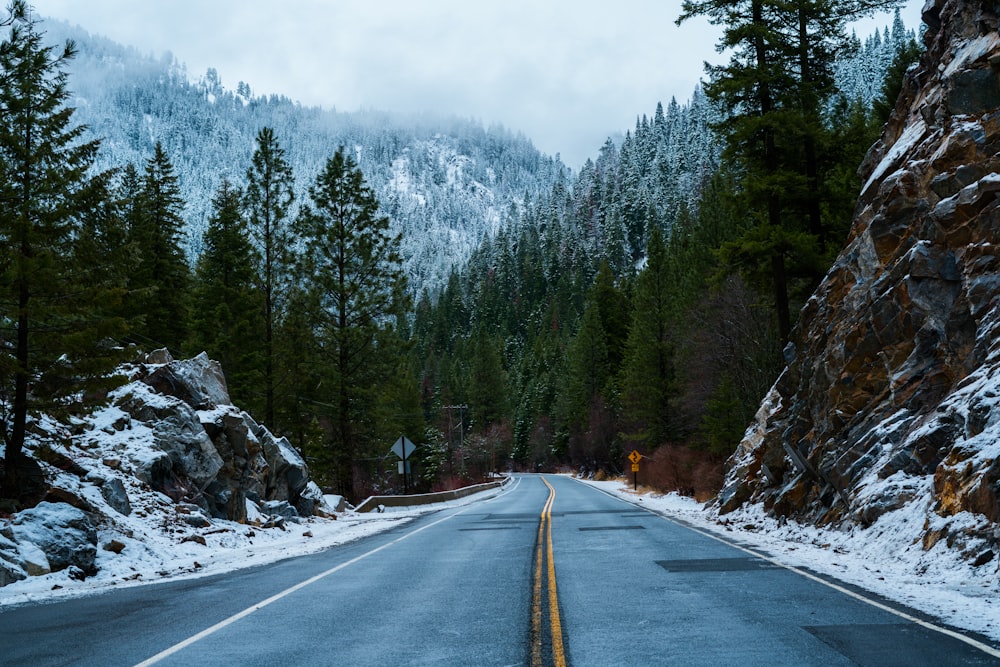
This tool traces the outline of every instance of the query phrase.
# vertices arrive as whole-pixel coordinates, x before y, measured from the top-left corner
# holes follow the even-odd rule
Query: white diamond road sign
[[[391,449],[401,460],[405,460],[412,454],[416,447],[413,443],[403,436],[398,439],[394,444]]]

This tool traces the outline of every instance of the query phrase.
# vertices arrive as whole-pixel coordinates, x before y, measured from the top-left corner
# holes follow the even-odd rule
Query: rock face
[[[153,431],[153,448],[130,452],[139,478],[176,501],[195,504],[214,517],[243,522],[247,519],[247,499],[259,503],[266,500],[286,501],[304,515],[313,514],[311,498],[302,496],[310,480],[306,464],[286,439],[276,437],[237,407],[230,405],[225,379],[218,364],[203,353],[191,359],[176,361],[162,355],[153,357],[161,363],[118,397],[116,404],[135,422],[147,424]]]
[[[972,0],[929,0],[924,9],[926,51],[918,66],[908,71],[904,91],[879,143],[872,148],[860,172],[864,182],[848,244],[801,314],[786,353],[787,365],[730,462],[726,484],[717,501],[723,513],[749,502],[760,502],[773,513],[818,522],[857,522],[865,526],[913,498],[914,489],[932,488],[931,508],[923,543],[928,546],[947,532],[948,518],[967,511],[979,516],[981,529],[968,539],[995,548],[1000,511],[1000,343],[1000,43],[997,4]]]
[[[213,528],[213,519],[253,524],[262,528],[281,528],[308,515],[331,516],[318,486],[310,480],[307,464],[286,439],[277,437],[231,403],[221,367],[204,354],[187,360],[174,361],[165,349],[147,355],[142,362],[122,368],[132,381],[111,393],[114,404],[96,412],[91,421],[73,424],[74,432],[50,419],[34,427],[31,454],[40,479],[44,480],[41,464],[47,465],[53,483],[40,485],[45,500],[30,508],[0,516],[0,588],[25,578],[66,570],[71,578],[82,579],[98,572],[98,532],[118,529],[131,538],[131,529],[117,523],[134,512],[128,489],[145,486],[140,496],[152,489],[171,510],[161,530],[173,532],[177,524],[184,526],[182,541],[207,542],[200,529],[213,533],[232,531],[231,527]],[[103,550],[119,554],[126,545],[114,539],[104,543]],[[139,518],[147,517],[151,504],[140,497]]]

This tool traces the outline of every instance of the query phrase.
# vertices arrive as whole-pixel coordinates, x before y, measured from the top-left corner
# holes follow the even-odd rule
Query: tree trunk
[[[21,277],[18,292],[18,314],[15,383],[11,432],[5,443],[5,474],[3,484],[3,495],[10,498],[19,498],[23,490],[20,475],[22,453],[26,434],[26,423],[28,408],[28,393],[30,372],[29,363],[29,328],[28,309],[30,294],[26,281]],[[22,258],[29,256],[30,250],[26,243],[21,243]]]

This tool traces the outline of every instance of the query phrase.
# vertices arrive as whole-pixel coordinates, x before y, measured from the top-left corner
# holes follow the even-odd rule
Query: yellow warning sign
[[[633,465],[637,465],[640,460],[641,460],[642,456],[637,450],[633,450],[628,457],[630,461],[631,461]]]
[[[632,466],[632,471],[634,472],[638,472],[639,470],[639,464],[637,463],[633,463]]]

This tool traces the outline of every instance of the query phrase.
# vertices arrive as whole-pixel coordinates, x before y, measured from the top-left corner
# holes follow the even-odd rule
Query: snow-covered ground
[[[916,502],[884,515],[870,528],[849,530],[823,529],[790,521],[781,522],[765,515],[759,506],[749,506],[720,517],[692,499],[673,494],[634,493],[626,481],[596,481],[581,480],[602,490],[729,541],[766,555],[784,565],[830,576],[939,619],[945,624],[979,633],[1000,643],[1000,581],[995,560],[978,568],[963,560],[942,541],[926,552],[918,539],[914,539],[924,524],[926,511]]]

